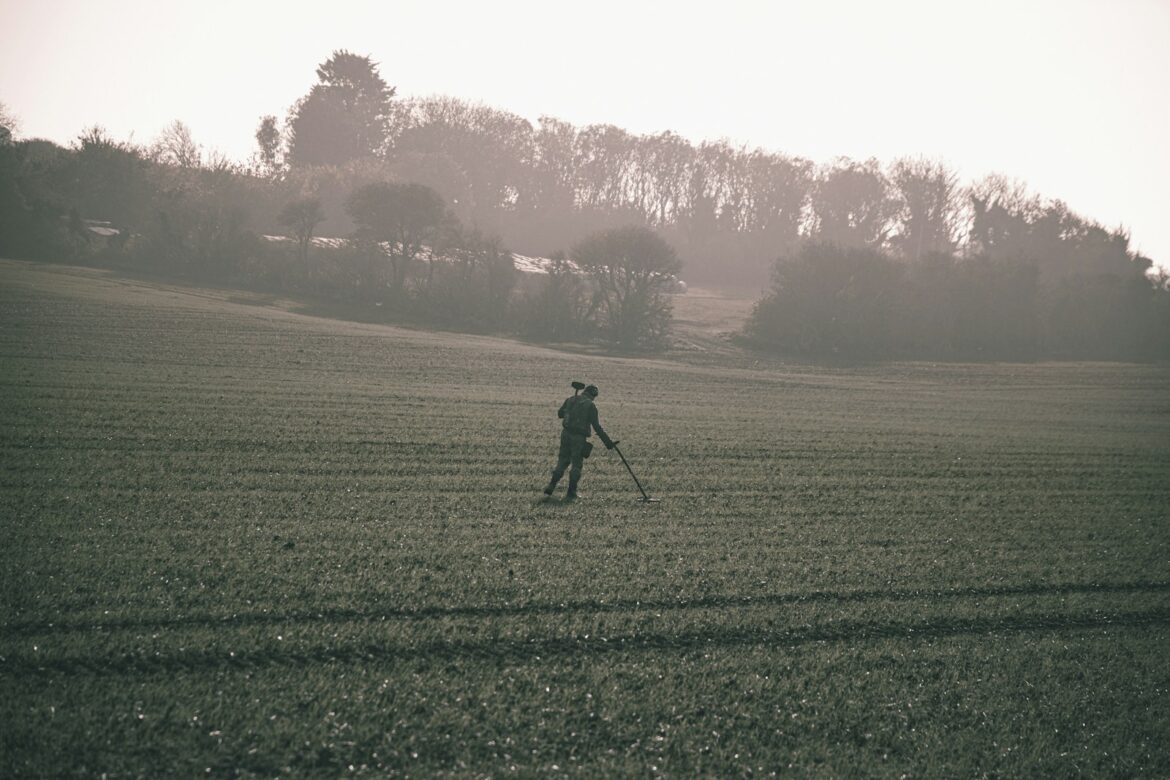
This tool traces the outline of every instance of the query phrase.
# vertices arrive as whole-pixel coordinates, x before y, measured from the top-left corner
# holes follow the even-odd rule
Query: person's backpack
[[[591,400],[586,396],[576,396],[567,410],[565,417],[564,427],[574,433],[589,435],[591,412],[593,405]]]

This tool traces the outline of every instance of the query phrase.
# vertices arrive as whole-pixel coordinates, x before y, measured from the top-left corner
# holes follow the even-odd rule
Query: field
[[[698,338],[662,360],[571,354],[506,340],[317,319],[241,294],[122,279],[98,271],[0,262],[0,572],[0,777],[577,775],[1170,776],[1170,367],[1117,364],[807,366],[758,359]],[[537,501],[555,453],[559,404],[574,378],[599,384],[601,420],[659,504],[644,506],[619,459],[597,447],[576,505]]]

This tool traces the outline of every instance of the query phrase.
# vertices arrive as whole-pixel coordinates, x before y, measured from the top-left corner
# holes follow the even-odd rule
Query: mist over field
[[[465,97],[404,95],[373,53],[339,48],[304,63],[303,92],[280,112],[256,116],[251,157],[231,160],[177,120],[151,140],[115,136],[93,118],[68,142],[25,134],[18,110],[0,102],[0,751],[0,777],[666,776],[1155,777],[1170,775],[1170,278],[1129,234],[1007,175],[964,175],[946,158],[926,154],[814,160],[735,139],[709,140],[542,115],[536,120]]]

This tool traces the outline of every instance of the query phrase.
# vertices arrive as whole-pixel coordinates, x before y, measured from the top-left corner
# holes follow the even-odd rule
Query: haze
[[[838,155],[885,160],[922,154],[948,162],[967,181],[995,172],[1021,179],[1036,193],[1063,200],[1084,216],[1131,230],[1134,247],[1164,267],[1170,264],[1170,149],[1163,140],[1170,123],[1170,3],[1128,2],[930,3],[593,2],[587,6],[546,3],[338,2],[319,7],[278,3],[4,2],[0,8],[0,99],[20,121],[20,135],[69,143],[86,125],[101,124],[115,137],[148,142],[174,119],[185,121],[200,144],[240,160],[250,155],[259,116],[284,113],[314,80],[314,67],[338,47],[372,56],[400,97],[442,94],[473,100],[532,119],[548,114],[577,124],[612,123],[637,134],[671,129],[694,141],[719,138],[825,162]]]

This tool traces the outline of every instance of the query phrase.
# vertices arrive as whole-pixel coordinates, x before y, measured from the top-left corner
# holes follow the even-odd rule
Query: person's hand
[[[611,450],[615,448],[621,442],[619,441],[613,440],[615,441],[611,441],[606,445],[607,449]]]

